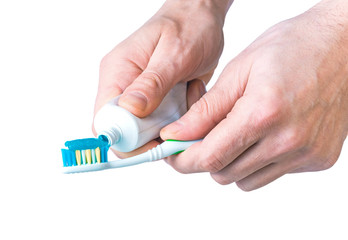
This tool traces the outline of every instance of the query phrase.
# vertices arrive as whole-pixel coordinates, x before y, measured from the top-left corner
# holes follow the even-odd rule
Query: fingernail
[[[147,98],[142,94],[138,92],[131,92],[124,96],[122,101],[127,104],[130,105],[131,105],[139,110],[144,111],[147,105]]]

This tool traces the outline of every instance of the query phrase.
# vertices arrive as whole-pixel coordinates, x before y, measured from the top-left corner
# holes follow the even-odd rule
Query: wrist
[[[208,13],[212,16],[217,19],[223,24],[227,13],[234,0],[167,0],[159,11],[159,13],[167,13],[165,14],[171,13],[176,14],[174,13],[179,13],[179,15],[190,15],[194,16]]]
[[[326,34],[326,38],[331,38],[332,42],[333,42],[342,50],[348,53],[348,5],[346,0],[323,0],[309,10],[309,14],[313,15],[314,22],[319,26],[321,32]]]
[[[191,0],[192,2],[196,1],[203,5],[207,7],[216,13],[224,17],[225,17],[228,11],[234,0],[196,0]],[[182,0],[180,1],[184,1],[186,0]]]
[[[336,96],[338,91],[345,99],[341,102],[347,102],[348,97],[347,93],[348,89],[348,79],[345,77],[348,73],[348,68],[346,67],[348,63],[347,57],[348,53],[348,5],[346,0],[322,0],[322,1],[309,10],[308,13],[311,17],[312,22],[317,26],[316,31],[322,39],[322,51],[328,59],[322,62],[324,62],[320,68],[322,72],[329,71],[333,74],[325,79],[332,83],[335,82],[335,87],[331,89],[330,96]],[[326,76],[326,74],[318,74],[318,76],[322,75]]]

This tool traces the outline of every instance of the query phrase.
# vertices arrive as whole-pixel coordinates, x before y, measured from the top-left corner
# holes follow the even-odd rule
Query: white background
[[[142,25],[162,4],[163,0],[149,1],[136,0],[130,1],[102,0],[96,1],[77,1],[71,0],[49,1],[0,0],[0,117],[1,149],[0,184],[0,239],[348,239],[348,205],[348,147],[347,142],[335,167],[323,172],[288,175],[259,190],[247,193],[240,190],[234,185],[221,186],[214,182],[208,174],[181,175],[162,162],[87,174],[64,175],[60,173],[61,162],[60,149],[66,140],[91,136],[91,125],[94,101],[98,80],[98,69],[101,58],[118,43]],[[241,0],[237,0],[230,9],[225,26],[225,49],[213,79],[216,80],[223,67],[259,35],[273,24],[301,13],[317,2],[313,0]]]

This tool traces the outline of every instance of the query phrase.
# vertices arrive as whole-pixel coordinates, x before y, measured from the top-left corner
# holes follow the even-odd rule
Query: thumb
[[[149,69],[147,69],[135,79],[132,84],[127,87],[123,93],[119,100],[119,105],[124,108],[128,110],[134,114],[139,117],[144,117],[148,115],[154,111],[159,105],[165,96],[168,92],[175,84],[175,83],[169,73],[165,74],[153,71],[149,71]]]
[[[173,86],[181,80],[184,79],[188,72],[187,66],[178,62],[180,59],[176,53],[169,53],[165,50],[170,48],[166,45],[165,41],[160,41],[148,62],[147,66],[143,71],[124,91],[119,100],[119,105],[139,117],[145,117],[153,112],[158,107],[165,96]]]
[[[246,82],[245,78],[240,75],[240,69],[238,68],[238,64],[235,64],[231,61],[225,68],[219,77],[219,78],[213,87],[195,103],[191,107],[187,113],[174,123],[170,124],[161,130],[160,135],[163,140],[167,139],[188,140],[200,139],[204,137],[217,125],[223,120],[232,109],[237,101],[243,94],[245,88],[244,83]]]
[[[174,38],[170,38],[163,36],[159,41],[157,46],[152,54],[146,67],[143,71],[124,91],[119,100],[119,105],[139,117],[145,117],[153,112],[160,104],[167,93],[180,81],[188,80],[195,77],[191,75],[197,70],[198,66],[196,66],[197,62],[195,58],[196,55],[182,46],[178,46],[177,41],[172,42]]]
[[[174,123],[170,124],[161,130],[161,139],[168,139],[189,140],[202,138],[206,135],[223,119],[224,119],[233,106],[235,101],[227,101],[230,99],[229,94],[227,90],[218,84],[200,98],[200,100],[193,104],[187,113]]]

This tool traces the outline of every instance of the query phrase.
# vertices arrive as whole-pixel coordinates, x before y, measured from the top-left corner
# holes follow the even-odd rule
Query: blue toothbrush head
[[[104,163],[108,161],[107,158],[107,152],[109,148],[108,142],[101,138],[88,138],[84,139],[79,139],[65,142],[66,149],[61,149],[63,161],[63,166],[66,167],[85,165],[92,164]]]

